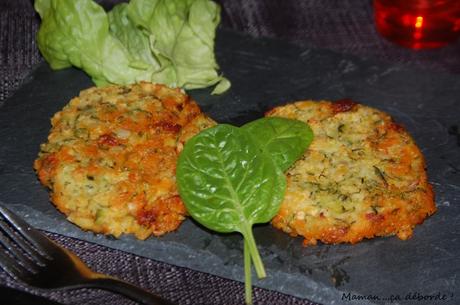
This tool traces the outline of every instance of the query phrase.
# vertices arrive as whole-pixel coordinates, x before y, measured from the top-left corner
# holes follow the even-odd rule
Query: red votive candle
[[[415,49],[434,48],[442,47],[456,40],[460,35],[460,0],[374,0],[374,14],[376,26],[381,35],[391,41],[403,46]]]

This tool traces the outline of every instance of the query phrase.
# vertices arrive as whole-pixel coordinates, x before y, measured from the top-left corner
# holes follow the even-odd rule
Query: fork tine
[[[40,253],[33,247],[27,242],[23,239],[22,235],[13,233],[16,232],[7,224],[2,220],[0,220],[0,228],[4,233],[4,234],[0,241],[5,247],[11,251],[16,249],[10,245],[11,241],[12,241],[25,252],[31,256],[38,264],[43,265],[46,263],[45,259],[41,253]],[[18,252],[17,256],[21,255],[19,251],[15,251]],[[8,235],[9,239],[6,237]]]
[[[26,282],[26,279],[30,277],[30,272],[24,267],[16,263],[13,259],[3,252],[0,252],[0,267],[13,278]]]
[[[0,244],[7,250],[4,252],[9,252],[11,256],[15,259],[16,264],[19,264],[31,271],[34,272],[38,271],[37,268],[37,264],[35,264],[40,262],[35,262],[30,258],[23,253],[16,242],[16,240],[11,239],[6,236],[0,231]],[[0,221],[0,225],[2,225],[2,221]]]
[[[18,233],[26,240],[35,247],[35,248],[41,255],[50,259],[51,258],[47,253],[56,247],[54,245],[50,240],[30,226],[30,225],[13,213],[4,206],[0,204],[0,215],[9,223],[15,228],[17,233]]]

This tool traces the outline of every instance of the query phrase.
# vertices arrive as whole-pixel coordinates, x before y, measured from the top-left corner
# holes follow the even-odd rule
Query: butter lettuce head
[[[116,6],[108,13],[99,5],[91,0],[35,0],[35,8],[42,20],[38,35],[38,45],[42,54],[53,69],[61,69],[73,66],[80,68],[90,75],[97,85],[134,83],[142,80],[163,83],[173,87],[181,87],[187,89],[202,88],[218,84],[212,93],[222,93],[230,87],[230,82],[217,73],[218,67],[214,53],[214,44],[216,28],[220,21],[220,7],[214,2],[207,0],[133,0],[129,3],[123,3]]]

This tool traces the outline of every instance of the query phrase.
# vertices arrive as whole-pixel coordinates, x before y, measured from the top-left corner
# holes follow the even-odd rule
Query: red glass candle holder
[[[376,26],[381,35],[388,39],[400,45],[414,49],[435,48],[444,46],[456,40],[460,35],[460,0],[374,0],[374,14]]]

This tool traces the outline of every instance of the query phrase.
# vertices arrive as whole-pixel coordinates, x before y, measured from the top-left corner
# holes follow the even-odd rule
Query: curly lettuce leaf
[[[155,57],[150,48],[150,42],[148,36],[141,31],[137,29],[136,25],[128,18],[127,11],[128,3],[120,3],[112,8],[112,10],[108,13],[109,23],[109,28],[111,35],[117,38],[130,53],[134,61],[131,65],[135,65],[145,69],[149,68],[149,66],[153,66],[155,70],[159,70],[161,66],[159,61]]]
[[[61,69],[73,66],[83,69],[97,85],[134,83],[143,80],[166,84],[173,87],[182,87],[186,89],[202,88],[217,84],[213,93],[222,93],[230,87],[230,82],[217,73],[218,68],[214,54],[215,30],[220,19],[218,5],[208,0],[153,0],[139,1],[133,0],[128,4],[124,3],[116,6],[107,14],[101,6],[91,0],[35,0],[35,8],[42,20],[38,35],[38,45],[42,54],[53,69]]]
[[[230,87],[230,82],[217,73],[218,66],[215,58],[214,51],[215,30],[220,21],[220,7],[214,2],[207,0],[131,0],[128,6],[128,16],[136,25],[149,33],[152,50],[158,58],[165,59],[170,62],[165,65],[167,70],[172,70],[171,74],[176,74],[176,85],[187,89],[202,88],[218,84],[213,93],[222,93]]]
[[[139,69],[131,66],[133,61],[130,54],[120,41],[110,35],[109,30],[109,23],[107,15],[103,8],[91,0],[35,0],[35,8],[42,18],[42,22],[38,34],[38,45],[42,54],[53,69],[62,69],[72,65],[82,69],[89,74],[97,85],[104,85],[109,83],[120,84],[127,84],[142,80],[149,80],[152,72],[147,69]]]

